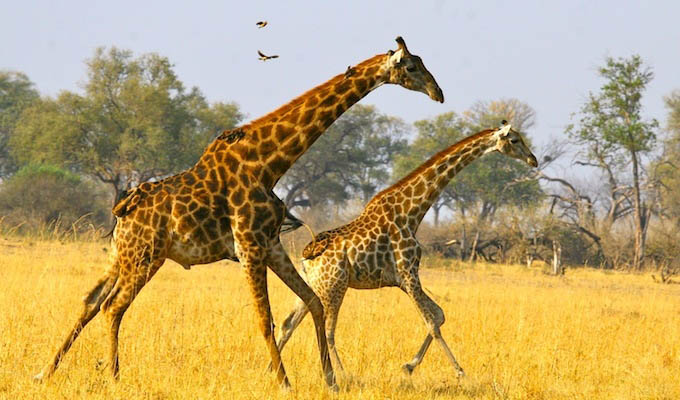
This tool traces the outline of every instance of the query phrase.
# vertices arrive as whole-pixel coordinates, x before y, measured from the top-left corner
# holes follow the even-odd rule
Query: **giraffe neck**
[[[469,164],[483,155],[494,150],[496,142],[493,130],[485,130],[469,137],[436,154],[411,173],[395,184],[377,195],[374,200],[389,204],[388,209],[395,209],[395,217],[398,213],[406,218],[405,223],[407,223],[414,233],[427,212],[447,185],[456,174]]]
[[[243,135],[230,143],[225,138],[234,133],[226,132],[212,143],[202,158],[209,158],[216,154],[217,161],[224,159],[232,173],[237,173],[247,171],[270,190],[279,179],[293,164],[318,138],[329,126],[349,108],[377,87],[388,81],[388,55],[382,54],[368,59],[303,94],[272,112],[237,129]]]

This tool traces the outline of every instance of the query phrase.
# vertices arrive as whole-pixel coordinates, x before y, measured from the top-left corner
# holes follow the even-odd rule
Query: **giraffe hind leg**
[[[96,316],[104,299],[108,297],[114,287],[118,276],[108,273],[102,277],[92,289],[86,293],[83,299],[84,305],[82,312],[73,328],[70,331],[65,340],[51,361],[38,374],[34,376],[34,380],[39,382],[47,379],[54,373],[62,359],[68,351],[85,326]]]
[[[277,342],[277,346],[280,352],[281,352],[295,330],[304,319],[309,312],[309,310],[304,302],[300,299],[298,299],[294,309],[286,318],[282,324],[280,332],[280,336]],[[272,371],[272,362],[268,366],[268,370]]]
[[[119,371],[118,338],[121,322],[124,314],[143,287],[155,274],[162,264],[164,259],[153,261],[145,261],[139,264],[132,274],[119,277],[115,285],[101,305],[101,309],[105,314],[109,322],[110,353],[109,358],[109,365],[114,379],[119,379]]]
[[[402,366],[403,370],[410,375],[413,371],[422,361],[432,341],[433,337],[432,335],[428,334],[425,339],[419,350],[412,360]]]
[[[315,329],[322,367],[326,384],[331,390],[336,392],[339,390],[336,381],[329,354],[325,331],[325,321],[323,305],[318,297],[297,272],[279,241],[272,246],[270,262],[270,267],[275,273],[298,297],[304,301],[314,321]],[[276,360],[272,359],[275,365]]]
[[[334,280],[323,290],[316,288],[319,294],[325,311],[325,326],[328,345],[330,354],[333,359],[335,366],[339,371],[344,372],[344,370],[335,345],[335,332],[339,313],[342,302],[348,286],[348,275],[343,272],[333,278]]]

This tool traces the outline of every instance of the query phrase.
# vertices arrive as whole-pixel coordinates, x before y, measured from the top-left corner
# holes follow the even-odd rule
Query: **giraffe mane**
[[[389,192],[396,188],[404,186],[409,181],[415,177],[421,175],[425,170],[429,168],[439,160],[452,152],[457,148],[463,147],[469,143],[477,140],[480,138],[496,131],[496,129],[487,129],[467,137],[437,153],[424,163],[394,184],[377,194],[369,203],[370,205],[375,200],[385,193]]]
[[[322,91],[327,88],[332,87],[346,78],[346,71],[333,77],[329,80],[303,93],[287,103],[268,113],[250,122],[248,125],[254,126],[270,120],[275,115],[284,113],[304,103],[306,99],[312,95],[313,93]],[[373,64],[380,59],[384,58],[387,54],[379,54],[365,60],[350,69],[354,70],[369,65]]]

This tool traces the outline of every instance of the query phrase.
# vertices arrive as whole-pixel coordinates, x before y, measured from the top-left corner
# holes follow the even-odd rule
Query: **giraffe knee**
[[[89,310],[99,307],[104,300],[110,293],[114,286],[116,279],[117,278],[108,276],[99,280],[95,286],[95,287],[86,293],[82,300],[86,309]]]
[[[323,306],[318,296],[314,295],[306,301],[306,305],[310,312],[314,315],[322,314],[323,316]]]
[[[327,342],[329,347],[335,347],[335,336],[333,331],[327,330],[326,332]]]
[[[440,332],[440,328],[445,321],[445,316],[443,310],[438,306],[435,303],[431,309],[431,312],[432,324],[431,328],[433,336],[437,338],[441,336]]]
[[[273,330],[274,332],[273,327],[270,323],[269,325],[263,326],[261,328],[262,333],[264,337],[267,341],[272,340],[273,340],[274,337]]]
[[[445,319],[445,315],[442,309],[438,307],[437,306],[437,310],[435,314],[435,324],[438,326],[440,326],[444,324],[446,317]]]
[[[100,306],[100,309],[103,313],[108,314],[110,313],[114,301],[118,295],[120,288],[118,285],[115,285],[102,302]]]
[[[283,322],[281,326],[281,331],[284,333],[291,331],[294,327],[294,319],[297,313],[293,312],[288,315],[288,316]]]

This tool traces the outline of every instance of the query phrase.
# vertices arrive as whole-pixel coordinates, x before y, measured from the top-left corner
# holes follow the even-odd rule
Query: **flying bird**
[[[278,58],[280,56],[276,55],[268,56],[264,54],[259,50],[258,49],[259,60],[266,61],[270,59]]]
[[[263,28],[269,23],[266,21],[259,21],[255,24],[259,27],[257,28]]]

